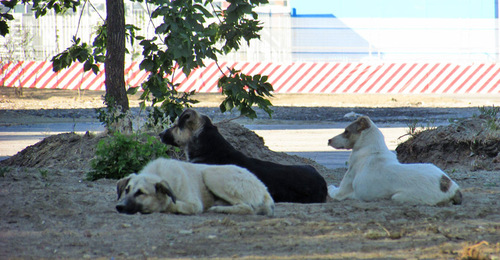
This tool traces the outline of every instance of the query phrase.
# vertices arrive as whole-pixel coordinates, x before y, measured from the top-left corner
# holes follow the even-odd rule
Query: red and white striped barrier
[[[230,69],[237,69],[248,75],[259,74],[269,76],[268,80],[273,86],[276,93],[372,93],[437,94],[444,93],[467,94],[500,94],[500,64],[492,63],[465,64],[447,63],[316,63],[309,62],[297,63],[222,62],[218,65],[211,61],[205,67],[196,69],[187,77],[178,69],[173,75],[173,83],[180,83],[178,91],[218,92],[217,81],[222,75],[221,71],[227,74]],[[56,73],[53,72],[51,62],[24,61],[15,63],[5,63],[0,68],[0,85],[13,87],[21,85],[28,88],[44,88],[104,90],[104,70],[95,76],[91,71],[83,73],[83,65],[76,63],[69,68]],[[126,85],[135,87],[140,85],[146,78],[148,74],[140,70],[138,62],[126,63],[125,72]]]
[[[79,63],[75,63],[68,68],[55,73],[52,69],[52,63],[49,61],[21,61],[16,63],[9,63],[1,64],[0,69],[0,86],[9,86],[7,87],[22,86],[28,88],[55,89],[71,89],[104,90],[104,67],[101,63],[99,66],[101,70],[97,75],[91,71],[83,72],[83,66]],[[132,86],[139,86],[147,76],[146,72],[139,70],[139,62],[127,63],[125,69],[125,80],[127,85]]]

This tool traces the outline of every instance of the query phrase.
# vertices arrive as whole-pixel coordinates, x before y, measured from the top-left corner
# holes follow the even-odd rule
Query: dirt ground
[[[85,176],[91,149],[99,137],[66,134],[47,138],[45,144],[39,144],[17,155],[22,162],[12,165],[0,164],[0,259],[24,258],[99,259],[217,258],[276,259],[500,259],[500,170],[472,169],[455,165],[444,170],[461,186],[464,197],[463,205],[438,207],[402,205],[389,201],[367,203],[351,200],[339,202],[330,200],[322,204],[277,203],[275,217],[226,215],[208,213],[192,216],[156,213],[148,215],[123,215],[116,212],[116,180],[85,181]],[[25,90],[25,98],[17,98],[8,90],[0,89],[0,120],[6,118],[15,110],[49,108],[90,108],[100,106],[100,93],[87,93],[77,98],[74,92],[45,92]],[[317,168],[329,184],[338,184],[346,169],[327,169],[309,160],[267,150],[263,142],[242,127],[220,126],[232,143],[254,155],[285,163],[308,163]],[[485,100],[459,100],[452,98],[419,97],[417,101],[408,97],[362,96],[335,98],[339,103],[331,106],[346,107],[358,101],[366,106],[378,106],[382,104],[398,105],[388,102],[392,99],[401,106],[457,107],[464,106],[476,106]],[[286,98],[282,95],[277,105],[307,104],[305,97],[291,95]],[[15,119],[19,122],[44,119],[34,114]],[[204,102],[217,102],[219,96],[207,95]],[[326,96],[313,97],[311,102],[320,102]],[[346,103],[340,104],[342,98]]]
[[[415,94],[411,95],[375,94],[277,94],[270,99],[274,106],[295,106],[318,107],[475,107],[485,105],[489,106],[497,104],[500,104],[500,95],[449,95],[443,94],[437,95]],[[89,91],[87,90],[79,91],[52,89],[29,89],[23,88],[23,97],[17,97],[15,93],[15,88],[0,87],[0,109],[10,109],[14,110],[23,109],[41,109],[46,110],[55,108],[60,109],[89,108],[103,107],[102,96],[106,93],[103,91]],[[223,99],[223,95],[216,93],[204,94],[198,93],[193,98],[201,102],[194,107],[205,106],[217,107]],[[130,97],[130,107],[137,107],[139,102],[140,93]]]

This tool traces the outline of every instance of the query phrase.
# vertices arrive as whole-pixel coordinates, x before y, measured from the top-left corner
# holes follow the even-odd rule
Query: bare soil
[[[0,163],[0,259],[27,258],[95,259],[180,258],[306,259],[362,258],[367,259],[488,259],[500,259],[500,172],[493,161],[492,168],[470,168],[466,162],[443,167],[462,188],[464,199],[463,205],[438,207],[401,205],[390,201],[383,201],[368,203],[351,200],[313,204],[277,203],[275,217],[226,215],[208,213],[192,216],[156,213],[148,215],[124,215],[116,212],[116,180],[85,181],[85,176],[95,145],[102,136],[89,134],[79,135],[69,133],[48,137],[39,143]],[[220,123],[219,127],[223,135],[240,150],[253,156],[288,164],[308,163],[316,167],[329,183],[338,184],[346,169],[327,169],[310,160],[268,150],[262,139],[237,123]],[[68,103],[79,104],[73,109],[98,107],[99,97],[85,105],[74,100],[75,93],[48,97],[30,90],[31,98],[19,98],[5,94],[0,102],[7,107],[0,108],[0,119],[12,112],[19,116],[17,123],[24,121],[22,110],[46,108],[68,108]],[[459,102],[439,99],[445,103]],[[34,115],[40,121],[45,117]],[[388,97],[378,96],[382,100]]]
[[[479,170],[500,170],[500,119],[483,115],[481,116],[460,120],[451,124],[420,132],[415,133],[412,137],[405,142],[400,144],[396,149],[400,161],[406,163],[414,163],[429,162],[435,164],[441,168],[448,169],[455,167],[462,167],[472,171]]]

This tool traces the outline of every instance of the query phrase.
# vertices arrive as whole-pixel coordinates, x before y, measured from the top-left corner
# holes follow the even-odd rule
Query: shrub
[[[87,173],[87,179],[91,180],[95,180],[103,178],[115,179],[119,179],[124,177],[131,173],[137,172],[143,168],[149,161],[161,157],[168,157],[167,154],[168,147],[154,137],[144,133],[140,134],[136,133],[130,135],[126,135],[116,131],[113,135],[100,141],[97,146],[96,153],[96,157],[91,160],[91,164],[92,170]]]

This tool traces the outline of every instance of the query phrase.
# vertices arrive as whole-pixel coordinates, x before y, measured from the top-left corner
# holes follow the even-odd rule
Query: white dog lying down
[[[333,185],[328,186],[329,195],[334,199],[341,200],[348,198],[358,199],[364,201],[371,201],[383,199],[391,199],[402,203],[434,205],[447,205],[450,201],[454,204],[462,204],[462,195],[457,184],[448,177],[443,171],[431,164],[403,164],[399,163],[395,154],[388,149],[385,143],[383,134],[368,117],[362,116],[346,127],[343,133],[334,137],[328,141],[328,145],[338,149],[352,149],[348,164],[348,168],[338,188]]]
[[[246,169],[231,165],[220,166],[189,163],[170,159],[160,158],[149,163],[137,174],[132,174],[122,179],[117,182],[118,202],[116,208],[118,212],[132,214],[139,213],[166,212],[184,214],[197,214],[205,211],[234,214],[259,214],[271,216],[274,214],[274,202],[267,189],[257,178]],[[222,200],[225,205],[215,205],[217,200]]]

